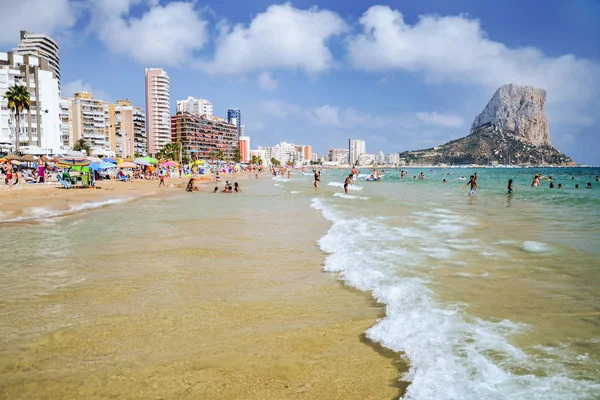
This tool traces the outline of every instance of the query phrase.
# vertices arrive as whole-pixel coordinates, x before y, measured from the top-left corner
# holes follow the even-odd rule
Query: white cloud
[[[80,8],[77,3],[66,0],[22,0],[18,1],[0,1],[0,7],[3,17],[0,26],[0,45],[17,45],[20,39],[19,32],[23,30],[51,35],[74,26],[79,15]]]
[[[309,119],[314,122],[326,125],[330,125],[336,127],[342,127],[346,125],[344,120],[343,122],[339,114],[339,108],[328,105],[325,105],[314,109],[308,112]]]
[[[460,127],[464,125],[464,122],[461,116],[450,114],[442,114],[435,112],[420,112],[416,114],[417,118],[427,125],[451,128],[456,128]]]
[[[95,99],[111,102],[115,102],[114,101],[111,96],[102,89],[94,88],[89,84],[82,79],[78,79],[67,83],[61,86],[61,93],[62,97],[73,97],[75,93],[80,92],[84,92],[91,93]]]
[[[257,15],[247,27],[239,23],[232,28],[222,24],[219,29],[221,33],[216,43],[216,49],[213,61],[199,63],[199,67],[211,73],[222,74],[242,74],[250,71],[284,68],[303,70],[312,75],[329,69],[334,65],[333,56],[325,43],[331,38],[344,32],[347,26],[343,19],[333,12],[314,7],[307,10],[295,9],[289,2],[281,5],[270,5],[265,12]]]
[[[283,100],[268,100],[270,101],[265,101],[260,104],[260,111],[272,118],[285,119],[295,116],[304,115],[304,110],[300,106],[293,104],[287,102]]]
[[[261,90],[268,91],[273,91],[277,90],[278,86],[278,81],[277,79],[272,77],[272,75],[268,72],[262,72],[258,77],[258,84]]]
[[[161,7],[156,0],[144,0],[145,5],[151,7],[139,18],[129,16],[130,7],[138,4],[141,0],[95,0],[91,6],[92,24],[92,29],[98,36],[108,49],[131,58],[143,64],[162,66],[177,66],[191,61],[194,57],[194,53],[202,48],[208,40],[207,24],[193,2],[173,2]]]
[[[547,90],[549,103],[585,102],[597,93],[600,79],[600,65],[571,55],[549,57],[534,47],[510,48],[501,43],[490,40],[478,21],[464,15],[450,16],[424,15],[413,25],[406,24],[401,13],[386,6],[373,6],[364,13],[360,20],[363,32],[351,38],[348,45],[349,57],[355,68],[370,71],[388,71],[397,69],[410,71],[423,72],[429,81],[451,81],[481,85],[494,90],[504,84],[511,83],[533,85]]]

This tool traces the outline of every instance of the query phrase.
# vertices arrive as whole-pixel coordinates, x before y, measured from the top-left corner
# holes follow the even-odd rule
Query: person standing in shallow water
[[[461,186],[461,189],[467,186],[468,185],[472,186],[470,187],[469,196],[474,196],[476,193],[478,189],[478,185],[473,175],[471,175],[470,178],[469,182],[468,182],[464,185]]]
[[[507,187],[509,195],[510,194],[514,192],[513,185],[513,181],[511,178],[508,182],[508,187]]]
[[[348,186],[351,182],[353,177],[353,174],[349,174],[349,176],[345,179],[344,186],[345,193],[348,194]]]
[[[316,170],[314,172],[314,187],[318,189],[320,180],[320,171]]]

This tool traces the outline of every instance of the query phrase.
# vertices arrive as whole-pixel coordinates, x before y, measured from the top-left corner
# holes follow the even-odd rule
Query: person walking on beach
[[[351,182],[353,177],[353,174],[349,174],[349,176],[345,179],[344,186],[345,193],[348,194],[348,186]]]
[[[474,176],[472,175],[471,174],[469,182],[465,183],[467,184],[461,186],[461,189],[467,186],[468,185],[472,186],[470,187],[469,196],[474,196],[476,193],[478,189],[478,186]]]
[[[318,189],[319,188],[320,176],[320,171],[316,170],[314,172],[314,187]]]
[[[165,186],[165,176],[163,172],[161,170],[159,173],[159,177],[160,181],[159,183],[159,187],[161,186]]]

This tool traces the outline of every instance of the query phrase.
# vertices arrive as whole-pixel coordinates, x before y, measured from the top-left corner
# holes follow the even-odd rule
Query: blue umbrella
[[[117,160],[114,159],[109,157],[106,157],[102,158],[102,160],[104,163],[112,163],[116,165],[118,163]]]
[[[111,163],[107,162],[102,162],[104,163],[91,163],[89,167],[93,170],[101,170],[111,168],[115,168],[115,165]]]
[[[151,166],[152,164],[147,160],[143,158],[138,158],[134,160],[134,163],[140,165]]]

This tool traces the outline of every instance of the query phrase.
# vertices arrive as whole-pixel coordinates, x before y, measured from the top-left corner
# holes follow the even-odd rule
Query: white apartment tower
[[[54,77],[52,69],[48,62],[42,58],[30,55],[20,55],[13,52],[0,53],[0,144],[15,149],[17,136],[19,141],[19,147],[22,152],[34,154],[57,154],[61,149],[60,102],[58,80]],[[10,86],[21,85],[27,87],[30,94],[30,110],[24,111],[21,117],[19,127],[17,127],[13,112],[7,107],[8,103],[4,96]]]
[[[349,143],[348,162],[351,165],[355,165],[358,161],[361,154],[366,153],[366,144],[364,140],[354,139],[349,139]]]
[[[195,98],[190,96],[185,100],[177,100],[176,105],[176,112],[178,113],[182,112],[183,113],[196,114],[201,116],[204,115],[210,118],[213,116],[213,106],[211,102],[205,99]]]
[[[171,142],[171,126],[170,103],[170,82],[168,74],[162,68],[146,68],[145,73],[146,113],[146,124],[148,152],[150,155],[154,155],[166,145]]]
[[[17,48],[13,49],[13,54],[37,56],[44,59],[49,63],[50,68],[58,82],[59,90],[61,77],[60,72],[60,66],[59,47],[56,41],[48,36],[41,34],[37,34],[24,31],[20,31],[20,42]]]

